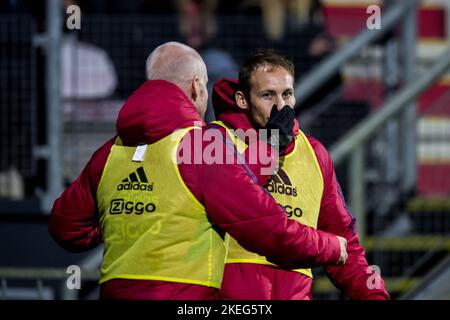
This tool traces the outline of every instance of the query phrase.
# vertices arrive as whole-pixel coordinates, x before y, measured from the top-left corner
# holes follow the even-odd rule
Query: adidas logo
[[[284,170],[280,168],[277,173],[271,176],[271,177],[268,181],[264,187],[268,192],[275,194],[287,195],[290,196],[297,197],[297,188],[293,186],[288,176]]]
[[[129,176],[124,179],[123,179],[121,184],[117,185],[117,189],[118,191],[127,190],[132,190],[149,191],[153,191],[153,183],[149,183],[143,167],[139,167],[138,169],[129,174]]]

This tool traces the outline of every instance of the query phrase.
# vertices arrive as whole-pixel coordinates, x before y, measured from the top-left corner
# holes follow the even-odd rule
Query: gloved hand
[[[294,110],[289,105],[285,105],[279,112],[276,105],[274,105],[271,110],[270,117],[267,123],[264,128],[268,130],[268,134],[267,138],[269,143],[274,147],[278,148],[280,154],[283,153],[287,146],[289,145],[293,138],[293,133],[295,114]],[[279,129],[279,139],[271,135],[271,129]]]

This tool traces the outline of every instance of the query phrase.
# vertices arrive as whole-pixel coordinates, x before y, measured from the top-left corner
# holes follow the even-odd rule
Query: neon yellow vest
[[[324,185],[321,171],[316,157],[311,145],[305,135],[300,131],[296,137],[294,150],[288,155],[280,160],[280,168],[276,174],[271,177],[265,187],[271,194],[275,200],[285,208],[289,218],[294,219],[305,225],[316,228],[319,214]],[[248,251],[239,245],[237,241],[232,238],[230,238],[228,253],[226,263],[249,263],[273,265],[262,256]],[[242,153],[248,146],[230,131],[223,122],[217,121],[215,123],[222,126],[227,129],[233,139],[238,151]],[[312,278],[312,274],[311,269],[296,269],[295,271],[306,275]]]
[[[148,145],[143,160],[139,162],[131,161],[137,148],[124,146],[119,138],[114,143],[105,166],[97,191],[97,198],[104,243],[104,255],[101,270],[100,283],[116,278],[129,279],[158,280],[202,285],[219,288],[221,284],[226,253],[223,234],[219,233],[209,221],[204,208],[187,188],[180,175],[176,161],[176,154],[181,139],[191,128],[186,128],[176,132],[153,144]]]

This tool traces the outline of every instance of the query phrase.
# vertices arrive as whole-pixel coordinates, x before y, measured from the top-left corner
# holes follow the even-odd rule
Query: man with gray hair
[[[226,251],[224,238],[227,231],[246,249],[266,256],[275,263],[287,266],[320,265],[345,263],[346,251],[335,235],[315,230],[288,219],[285,213],[269,194],[265,193],[245,164],[218,162],[212,164],[187,162],[179,163],[180,153],[191,151],[194,157],[207,148],[209,143],[204,137],[206,130],[202,118],[206,109],[208,97],[206,86],[208,80],[204,62],[195,50],[181,43],[170,42],[157,47],[147,59],[147,81],[130,96],[120,110],[116,124],[117,134],[95,152],[81,174],[54,203],[49,222],[50,233],[61,246],[72,252],[83,252],[104,243],[103,262],[101,268],[101,299],[215,299],[221,285]],[[237,157],[223,142],[224,159],[229,156]],[[186,141],[191,150],[181,150],[180,145]],[[197,142],[202,147],[198,150],[194,149]]]
[[[180,87],[182,90],[194,104],[201,117],[204,117],[208,99],[208,93],[204,90],[208,81],[206,65],[200,55],[193,49],[183,44],[175,42],[170,42],[157,47],[149,56],[146,63],[146,74],[148,80],[165,80],[173,83]]]

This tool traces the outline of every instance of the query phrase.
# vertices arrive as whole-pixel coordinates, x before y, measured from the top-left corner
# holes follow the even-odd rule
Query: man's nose
[[[287,104],[283,97],[282,96],[278,96],[276,106],[277,104],[277,110],[279,111]]]

